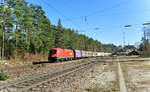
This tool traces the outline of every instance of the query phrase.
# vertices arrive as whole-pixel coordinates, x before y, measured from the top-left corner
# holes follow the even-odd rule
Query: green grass
[[[37,64],[36,68],[40,68],[42,66],[38,65]]]
[[[0,74],[0,80],[7,80],[9,77],[6,73],[2,72]]]
[[[85,89],[85,90],[90,92],[92,89],[88,88]]]
[[[42,64],[42,67],[46,67],[46,64]]]

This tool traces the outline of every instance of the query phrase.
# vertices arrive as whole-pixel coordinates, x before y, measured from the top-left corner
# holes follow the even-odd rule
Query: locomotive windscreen
[[[56,54],[56,50],[50,50],[50,55]]]

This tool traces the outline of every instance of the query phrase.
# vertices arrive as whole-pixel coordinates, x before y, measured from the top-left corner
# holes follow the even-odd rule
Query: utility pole
[[[144,30],[144,44],[146,41],[146,27]]]
[[[4,51],[5,47],[4,49],[5,45],[5,11],[6,5],[6,1],[5,0],[2,2],[4,2],[3,15],[3,34],[2,47],[2,57],[1,58],[3,64],[4,55]]]
[[[123,32],[123,36],[124,48],[125,46],[125,32]]]
[[[123,34],[124,46],[125,48],[125,32],[123,32]],[[133,25],[128,24],[128,25],[123,26],[126,28],[132,27],[131,26]]]
[[[146,47],[147,37],[146,32],[147,30],[145,26],[144,28],[144,45],[146,50]],[[149,26],[150,24],[150,23],[145,23],[142,25],[147,26]]]
[[[146,50],[146,27],[144,30],[144,46]]]

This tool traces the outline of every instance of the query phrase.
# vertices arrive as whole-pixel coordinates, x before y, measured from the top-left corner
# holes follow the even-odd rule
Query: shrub
[[[42,67],[46,67],[46,64],[42,64]]]
[[[41,68],[41,66],[39,65],[37,65],[36,68]]]
[[[2,72],[0,74],[0,80],[7,80],[9,77],[6,73]]]
[[[84,89],[87,91],[91,91],[91,89],[89,88]]]

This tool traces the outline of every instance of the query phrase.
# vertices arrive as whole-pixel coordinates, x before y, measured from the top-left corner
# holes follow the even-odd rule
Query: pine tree
[[[58,18],[57,31],[56,35],[55,46],[57,47],[61,47],[59,48],[63,47],[63,28],[61,22],[60,18],[59,20]]]
[[[7,52],[5,56],[9,58],[15,54],[12,53],[17,52],[19,56],[21,52],[22,53],[26,53],[26,52],[34,54],[42,53],[43,55],[47,55],[49,51],[50,48],[61,47],[59,48],[76,49],[90,51],[102,51],[104,47],[105,52],[106,51],[110,51],[113,50],[109,48],[118,48],[112,45],[104,45],[102,44],[98,41],[88,37],[88,36],[82,34],[78,34],[76,30],[74,29],[69,28],[67,29],[63,27],[60,19],[58,19],[58,23],[57,26],[51,24],[50,20],[46,17],[45,12],[42,8],[41,6],[32,4],[33,3],[29,3],[25,0],[7,0],[6,9],[6,29],[5,41],[6,43],[5,48],[6,52]],[[2,23],[3,19],[2,15],[3,9],[3,5],[0,5],[0,49],[2,45],[1,43],[2,39]]]

